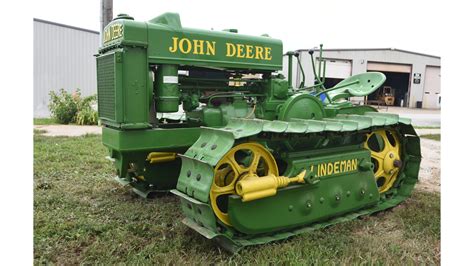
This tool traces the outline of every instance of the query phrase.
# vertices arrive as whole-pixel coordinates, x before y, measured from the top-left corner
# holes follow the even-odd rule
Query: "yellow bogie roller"
[[[400,146],[399,138],[397,136],[396,132],[392,130],[377,130],[367,134],[367,140],[364,144],[364,148],[371,150],[371,157],[374,164],[374,173],[379,190],[380,193],[386,192],[392,187],[398,176],[401,167]]]

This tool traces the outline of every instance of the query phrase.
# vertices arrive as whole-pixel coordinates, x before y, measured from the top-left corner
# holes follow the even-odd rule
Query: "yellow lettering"
[[[184,38],[180,40],[179,44],[179,48],[182,53],[187,54],[191,51],[192,47],[191,41],[189,39],[185,38]],[[186,49],[185,46],[185,42],[186,44]]]
[[[103,43],[105,43],[109,41],[110,41],[111,37],[110,39],[110,30],[107,29],[104,34],[104,38]]]
[[[327,167],[328,169],[328,175],[331,175],[333,172],[333,164],[332,163],[328,163]]]
[[[227,57],[231,57],[235,56],[236,52],[236,48],[234,44],[230,43],[226,43],[227,49],[226,57],[227,55]]]
[[[357,168],[357,159],[353,159],[352,162],[352,169],[350,170],[356,170]]]
[[[207,46],[206,53],[208,55],[215,55],[215,46],[216,42],[214,41],[211,42],[207,41],[206,42],[206,48]]]
[[[320,166],[318,163],[317,170],[317,176],[321,176],[320,173]]]
[[[178,47],[178,37],[174,37],[172,38],[173,42],[173,45],[169,47],[169,51],[173,53],[175,53],[177,51]]]
[[[256,49],[255,54],[255,59],[263,59],[263,47],[259,46],[256,46],[255,49]]]
[[[344,160],[340,162],[340,170],[341,172],[345,172],[347,171],[346,164],[346,160],[345,162]]]
[[[326,174],[326,164],[322,164],[321,167],[321,176],[325,176]]]
[[[240,58],[244,58],[245,54],[243,53],[244,49],[244,45],[240,44],[237,44],[237,57]]]
[[[118,37],[120,33],[120,29],[119,25],[113,25],[112,28],[113,32],[112,36],[113,34],[113,39],[114,39]]]
[[[246,48],[246,58],[249,58],[250,59],[254,57],[253,52],[253,48],[255,48],[251,45],[247,45]]]
[[[339,172],[339,163],[341,162],[338,161],[334,163],[334,174],[338,174]]]
[[[267,60],[271,60],[272,59],[271,52],[271,48],[269,47],[265,47],[265,58],[263,59]]]
[[[194,49],[193,50],[193,54],[204,54],[204,40],[193,40]]]

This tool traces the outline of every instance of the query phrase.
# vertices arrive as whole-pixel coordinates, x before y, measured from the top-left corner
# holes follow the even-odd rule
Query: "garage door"
[[[391,72],[410,73],[411,73],[411,65],[399,64],[382,63],[374,62],[368,62],[367,65],[367,71],[374,71]]]
[[[326,59],[326,76],[327,78],[331,78],[344,79],[351,76],[351,74],[352,66],[351,61],[343,60],[332,60],[328,59],[327,61]],[[316,60],[315,64],[319,64],[318,60]]]
[[[440,98],[439,100],[440,94],[440,67],[430,66],[426,67],[425,75],[424,90],[422,106],[423,108],[432,109],[440,109]]]

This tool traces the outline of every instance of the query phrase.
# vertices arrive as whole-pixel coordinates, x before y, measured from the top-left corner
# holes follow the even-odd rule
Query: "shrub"
[[[81,98],[80,90],[78,89],[71,94],[70,94],[63,89],[61,89],[58,95],[53,91],[50,92],[50,102],[48,106],[52,114],[53,118],[62,124],[75,123],[81,125],[96,125],[98,122],[98,114],[96,110],[93,106],[97,104],[96,95],[89,96],[84,98]]]
[[[77,112],[77,102],[74,98],[72,94],[69,93],[62,88],[57,95],[56,92],[52,91],[49,93],[50,97],[50,102],[48,106],[52,114],[52,117],[58,122],[62,124],[68,124],[74,121],[74,118]],[[78,93],[78,90],[75,92]]]
[[[94,111],[93,105],[96,104],[96,97],[94,94],[93,96],[89,96],[84,98],[85,99],[80,99],[79,103],[78,104],[78,111],[75,118],[75,122],[80,125],[96,125],[98,122],[98,113],[95,109]]]

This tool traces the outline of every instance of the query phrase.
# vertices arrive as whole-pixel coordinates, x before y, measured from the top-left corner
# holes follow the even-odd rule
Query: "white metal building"
[[[387,79],[383,86],[391,86],[395,92],[395,105],[416,108],[439,109],[441,100],[440,72],[441,62],[441,57],[408,51],[391,48],[381,49],[323,49],[323,58],[326,58],[326,87],[331,87],[349,76],[370,71],[378,71],[384,73]],[[314,77],[311,59],[307,50],[299,50],[302,67],[305,75],[304,86],[311,86],[314,81]],[[293,60],[293,86],[295,87],[303,81],[303,76],[297,65],[295,57]],[[285,67],[283,73],[287,75],[287,56],[285,56],[284,63]],[[319,50],[316,49],[312,57],[316,58],[319,56]],[[357,101],[364,101],[359,97],[350,100]],[[368,96],[369,99],[375,97],[377,92]],[[316,70],[318,69],[318,60],[315,60]]]
[[[50,113],[48,108],[49,98],[49,92],[53,90],[58,91],[62,88],[70,92],[79,88],[83,97],[97,93],[96,82],[96,64],[94,54],[98,53],[99,43],[99,32],[61,24],[34,18],[34,82],[33,86],[34,92],[34,117],[49,117]]]

